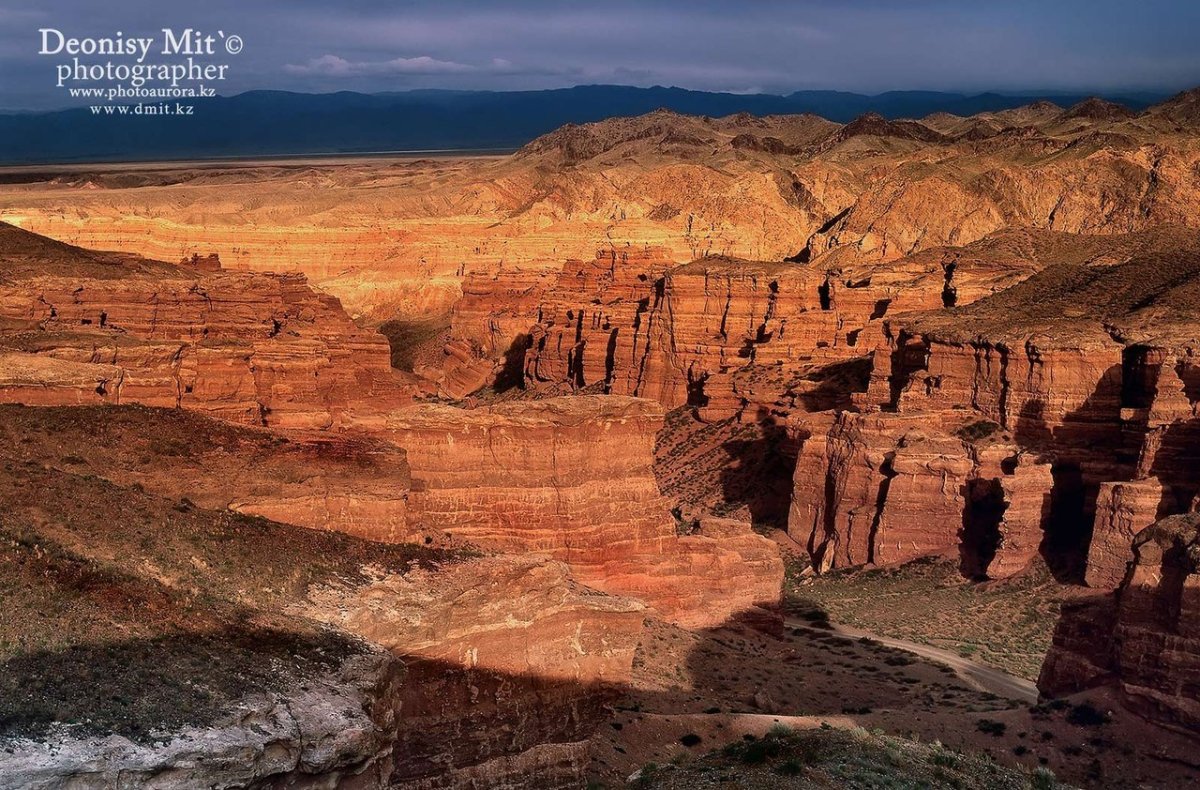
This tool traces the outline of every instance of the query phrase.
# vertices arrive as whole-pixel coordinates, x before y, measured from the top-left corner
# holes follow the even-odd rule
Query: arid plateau
[[[376,157],[0,168],[0,788],[218,788],[1187,787],[1200,778],[1200,89],[1138,111],[1101,100],[897,121],[869,113],[843,125],[810,115],[699,117],[665,111],[556,129],[507,156]]]

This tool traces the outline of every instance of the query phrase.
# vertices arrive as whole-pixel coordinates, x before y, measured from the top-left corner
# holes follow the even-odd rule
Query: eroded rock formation
[[[411,401],[416,385],[390,368],[387,342],[382,336],[357,329],[333,298],[311,290],[302,275],[260,275],[206,271],[95,253],[45,240],[6,224],[0,227],[0,251],[6,266],[0,282],[0,318],[4,319],[5,400],[33,404],[61,402],[59,393],[75,402],[135,403],[193,408],[234,422],[288,428],[318,428],[369,422],[385,410]]]
[[[486,556],[371,541],[254,518],[224,509],[223,483],[240,492],[269,477],[336,478],[350,467],[403,459],[396,447],[381,459],[379,442],[288,446],[272,434],[166,410],[124,407],[35,409],[7,406],[0,410],[0,494],[6,509],[0,532],[0,575],[6,584],[6,617],[0,619],[0,738],[0,787],[104,786],[131,782],[183,788],[200,784],[437,787],[494,786],[521,778],[549,787],[575,787],[581,782],[587,739],[603,719],[614,688],[627,684],[645,613],[642,603],[598,593],[575,582],[564,564],[538,557]],[[277,508],[302,520],[311,517],[315,501],[296,508],[285,484]],[[322,524],[341,523],[341,504],[331,497]],[[273,468],[255,471],[244,465],[278,452]]]
[[[790,412],[847,408],[857,384],[851,370],[873,352],[887,318],[901,312],[962,306],[1016,284],[1054,261],[1118,263],[1143,248],[1178,248],[1191,238],[1185,233],[1154,231],[1115,238],[1081,237],[1044,231],[1004,230],[965,248],[936,248],[888,262],[860,261],[827,266],[818,262],[758,262],[712,256],[683,265],[671,265],[665,251],[633,247],[601,249],[593,259],[568,261],[553,280],[516,273],[470,281],[469,295],[456,307],[444,373],[422,371],[427,375],[456,381],[455,397],[511,374],[523,358],[526,385],[538,389],[600,391],[654,398],[671,409],[686,403],[699,407],[710,422],[730,418],[779,422]]]
[[[462,410],[430,404],[394,412],[389,418],[387,433],[406,450],[413,477],[408,514],[412,531],[428,534],[447,533],[457,539],[500,551],[543,553],[568,564],[576,578],[592,587],[644,600],[667,618],[692,626],[718,624],[744,608],[778,602],[783,569],[775,545],[744,527],[734,531],[727,525],[679,537],[668,501],[660,493],[652,468],[654,439],[663,422],[663,408],[651,401],[620,396],[575,396]]]
[[[1066,577],[1110,588],[1119,580],[1132,533],[1167,513],[1186,510],[1200,485],[1192,459],[1196,404],[1187,381],[1193,376],[1196,262],[1192,236],[1164,231],[1114,241],[1105,254],[1089,240],[1074,254],[1079,263],[1056,264],[1009,288],[964,307],[904,314],[881,321],[867,392],[854,395],[855,412],[833,420],[802,414],[792,416],[792,432],[802,439],[790,527],[798,539],[807,540],[823,568],[904,558],[959,548],[967,572],[1006,576],[1040,552]],[[892,533],[908,551],[887,543],[889,502],[925,516],[927,543]]]
[[[1168,517],[1139,532],[1133,540],[1130,565],[1116,592],[1065,606],[1038,683],[1040,691],[1053,697],[1101,685],[1115,685],[1126,704],[1150,718],[1194,731],[1200,726],[1200,572],[1200,519],[1193,514]]]

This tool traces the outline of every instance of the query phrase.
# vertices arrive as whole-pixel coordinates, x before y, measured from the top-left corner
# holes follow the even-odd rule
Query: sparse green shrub
[[[1035,790],[1053,790],[1059,785],[1053,772],[1042,765],[1035,769],[1030,778],[1031,787]]]
[[[762,764],[779,754],[781,747],[779,741],[773,738],[762,738],[747,744],[741,756],[741,762],[750,765]]]
[[[1090,702],[1084,702],[1072,707],[1067,716],[1067,721],[1075,725],[1089,727],[1100,726],[1108,723],[1108,717],[1106,713],[1096,708]]]
[[[803,771],[803,767],[795,760],[788,759],[774,768],[775,773],[785,776],[799,776]]]
[[[1003,736],[1007,728],[1005,723],[985,718],[977,721],[976,726],[979,731],[996,737]]]
[[[989,437],[999,430],[1000,426],[996,423],[988,420],[979,420],[963,426],[955,431],[955,435],[961,439],[968,442],[975,442]]]
[[[933,744],[933,750],[930,758],[932,763],[937,766],[951,768],[958,766],[961,761],[961,755],[945,747],[939,743]]]

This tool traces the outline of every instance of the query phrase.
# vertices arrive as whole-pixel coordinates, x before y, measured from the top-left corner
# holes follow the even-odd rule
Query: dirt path
[[[870,638],[888,647],[904,650],[931,661],[950,667],[964,680],[976,688],[1006,698],[1033,705],[1038,699],[1038,690],[1033,682],[1013,676],[999,669],[963,657],[953,652],[920,643],[880,635],[848,626],[832,625],[832,631],[839,635],[855,639]],[[792,627],[810,627],[806,621],[787,619],[787,624]]]

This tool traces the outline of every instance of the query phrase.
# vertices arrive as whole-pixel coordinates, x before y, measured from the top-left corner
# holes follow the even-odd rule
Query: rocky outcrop
[[[137,742],[118,735],[87,739],[62,732],[43,740],[5,740],[6,750],[0,758],[0,788],[7,790],[52,790],[66,786],[90,790],[122,786],[152,786],[169,790],[201,786],[246,787],[261,784],[380,787],[387,786],[394,744],[371,714],[380,690],[402,684],[404,664],[379,650],[350,660],[326,676],[307,680],[303,686],[245,698],[220,721],[167,733],[156,743]]]
[[[118,366],[78,362],[11,352],[0,354],[0,402],[11,403],[89,404],[116,401],[125,372]]]
[[[117,259],[97,261],[94,253],[44,241],[6,225],[0,234],[0,255],[11,267],[0,287],[0,315],[8,331],[0,335],[5,354],[5,400],[38,404],[69,403],[106,402],[186,407],[236,422],[287,428],[315,428],[370,423],[382,412],[411,401],[416,385],[390,368],[387,341],[380,335],[357,329],[334,298],[312,291],[302,275],[250,275]],[[18,357],[17,352],[53,362]]]
[[[455,567],[383,578],[349,594],[336,586],[313,594],[313,616],[365,637],[402,657],[407,668],[404,683],[375,703],[376,715],[395,729],[392,786],[419,788],[495,787],[532,776],[547,787],[577,787],[587,760],[587,739],[606,716],[605,706],[616,690],[629,682],[634,652],[642,633],[643,607],[629,600],[599,595],[572,582],[564,564],[535,558],[489,557]]]
[[[1089,586],[1105,589],[1115,589],[1125,576],[1129,560],[1130,548],[1136,535],[1159,519],[1160,511],[1164,510],[1164,490],[1160,481],[1154,478],[1124,482],[1105,482],[1100,485],[1096,506],[1096,512],[1091,540],[1089,545],[1085,580]]]
[[[773,420],[802,401],[821,398],[820,375],[812,376],[823,367],[863,355],[856,345],[863,327],[886,312],[891,292],[907,290],[896,286],[873,290],[866,286],[845,286],[827,273],[795,263],[770,263],[708,257],[683,266],[671,266],[654,252],[613,254],[603,250],[594,262],[568,262],[540,310],[540,319],[529,331],[530,341],[525,360],[526,386],[598,387],[604,391],[653,398],[671,409],[686,403],[701,407],[705,420],[716,421],[744,414],[751,420]],[[936,301],[945,283],[940,271],[930,296]]]
[[[290,432],[286,437],[263,429],[222,423],[190,411],[144,407],[56,407],[24,408],[0,405],[0,441],[10,459],[99,474],[116,483],[218,510],[233,510],[307,528],[336,531],[379,542],[421,541],[424,536],[410,532],[405,515],[411,480],[404,451],[391,442],[356,434],[324,432]]]
[[[1099,685],[1115,685],[1127,705],[1151,719],[1195,731],[1200,723],[1200,599],[1200,522],[1194,514],[1169,517],[1139,532],[1133,541],[1130,566],[1116,592],[1064,608],[1037,686],[1045,694],[1053,696]]]
[[[967,576],[1002,578],[1023,569],[1035,557],[1042,540],[1042,524],[1052,481],[1048,465],[1038,464],[1011,445],[994,441],[976,443],[964,424],[935,425],[924,415],[843,412],[831,421],[822,415],[795,415],[789,427],[800,443],[787,531],[807,547],[818,570],[873,563],[896,563],[934,554],[956,553]]]
[[[771,542],[749,532],[678,536],[668,501],[661,495],[652,470],[654,439],[663,422],[663,408],[650,401],[618,396],[576,396],[463,410],[429,404],[395,412],[388,419],[387,434],[406,449],[414,481],[407,508],[411,530],[446,534],[490,549],[523,553],[541,553],[567,563],[579,581],[605,591],[642,598],[667,618],[689,625],[714,624],[747,607],[778,602],[783,567]]]
[[[854,412],[831,420],[793,414],[791,430],[801,441],[790,530],[809,545],[822,568],[888,560],[888,502],[920,515],[914,528],[932,535],[926,546],[900,528],[901,558],[958,548],[969,575],[1008,575],[1040,553],[1061,576],[1111,589],[1120,579],[1132,534],[1165,514],[1187,509],[1200,484],[1195,472],[1196,404],[1191,384],[1195,343],[1187,322],[1194,319],[1197,258],[1177,246],[1187,237],[1165,231],[1117,242],[1107,255],[1134,256],[1115,265],[1089,240],[1073,253],[1083,263],[1054,265],[1007,289],[964,307],[904,314],[882,320],[866,392],[853,395]],[[950,523],[962,525],[958,537],[943,525]],[[1161,243],[1169,253],[1147,252]]]
[[[963,556],[963,570],[969,576],[1009,577],[1025,569],[1038,558],[1045,536],[1044,531],[1052,510],[1052,494],[1055,483],[1051,465],[1013,447],[998,444],[975,447],[976,469],[969,485],[970,497],[965,515],[961,549]]]
[[[551,273],[538,270],[502,270],[495,272],[472,272],[464,277],[462,298],[455,304],[451,317],[451,339],[444,348],[444,357],[439,364],[420,367],[416,372],[436,383],[441,394],[452,399],[461,398],[507,377],[519,382],[529,326],[537,320],[539,308],[552,282]]]
[[[661,390],[665,386],[660,375],[663,367],[662,350],[655,341],[662,336],[655,322],[661,321],[663,275],[673,264],[661,250],[602,249],[591,260],[568,260],[554,283],[540,302],[528,332],[529,349],[524,358],[525,379],[531,383],[564,383],[577,389],[599,385],[607,392],[624,395],[636,395]],[[663,393],[668,400],[676,395]]]

